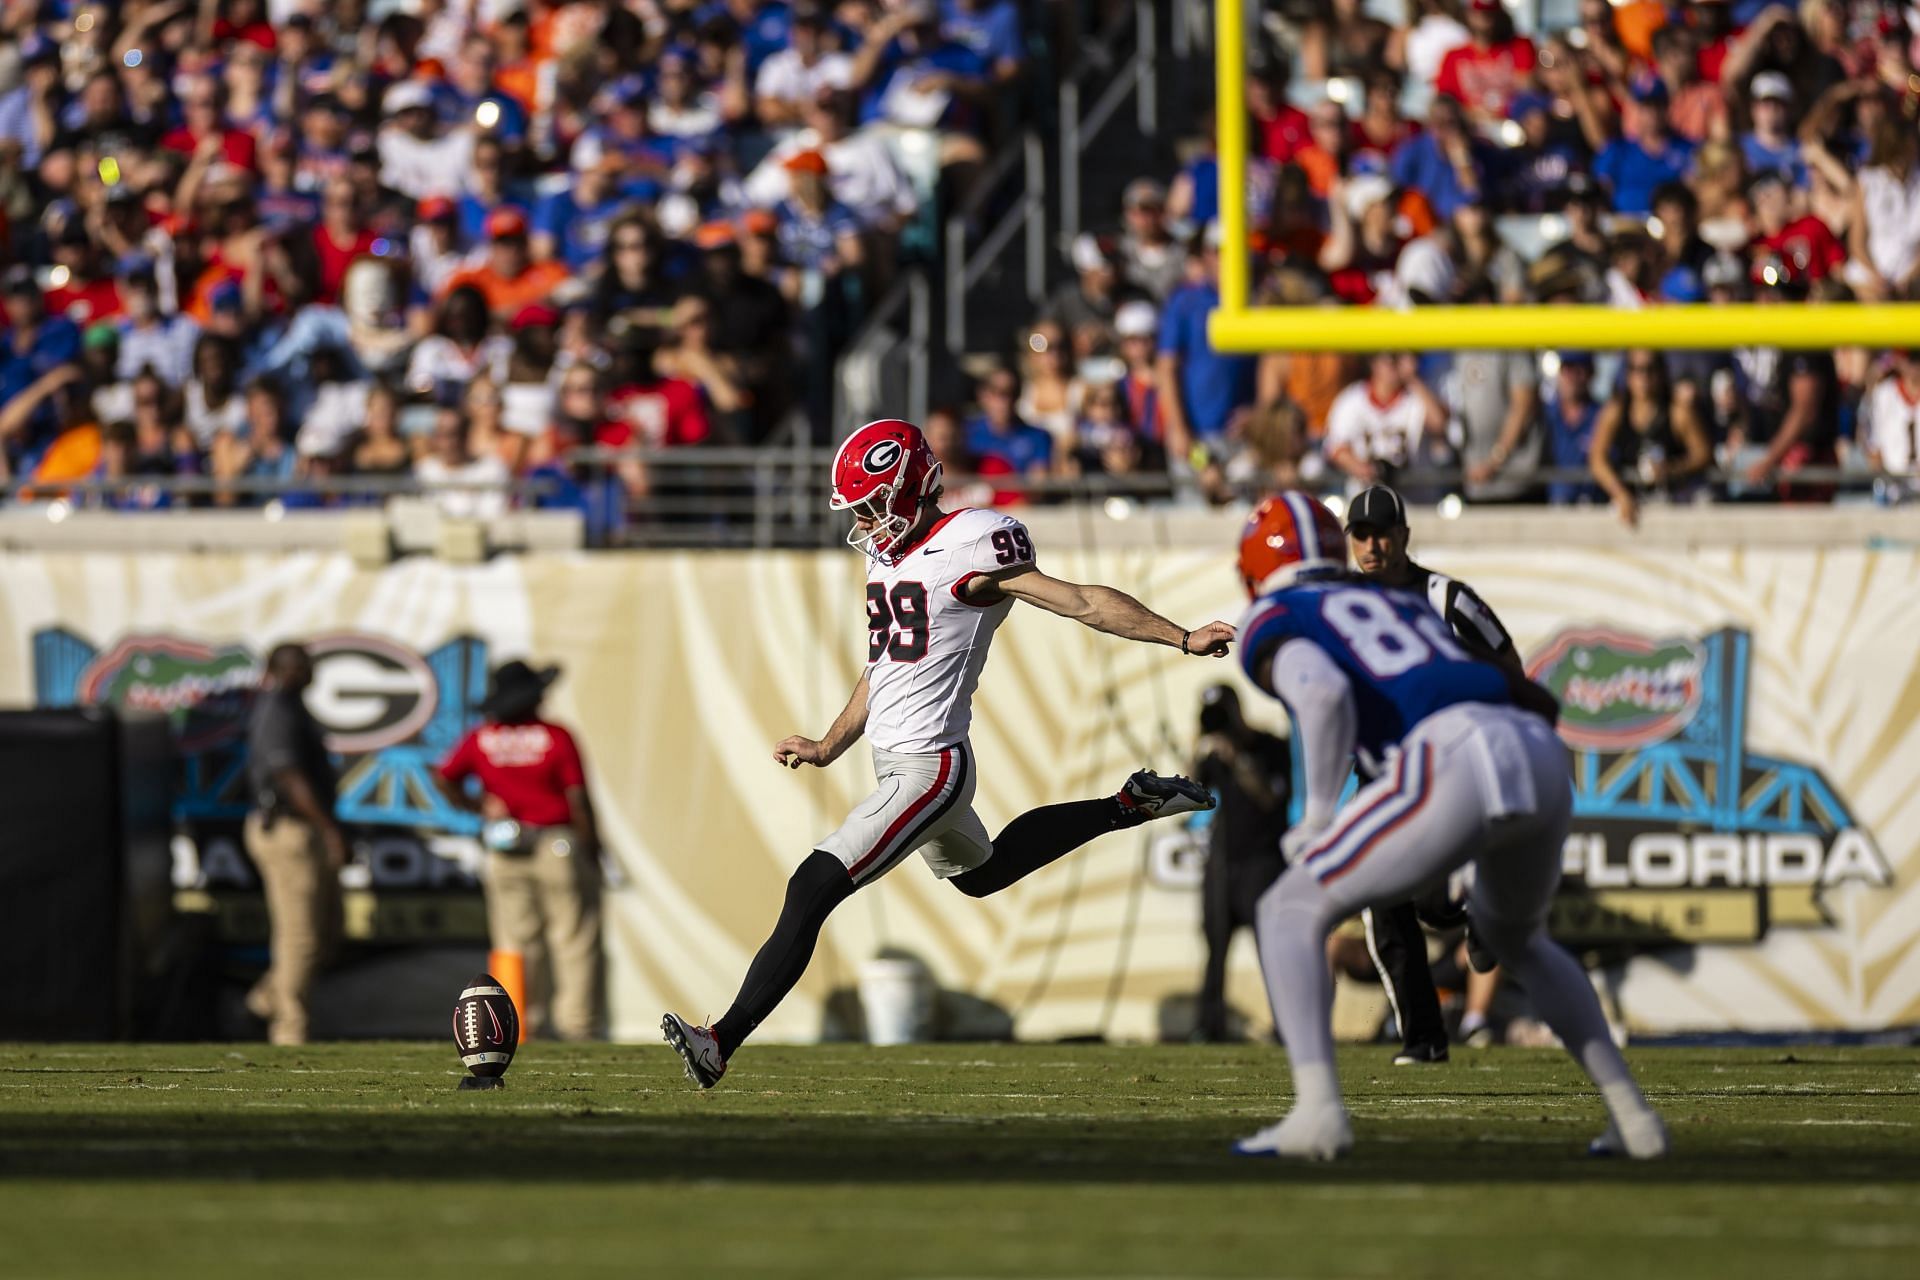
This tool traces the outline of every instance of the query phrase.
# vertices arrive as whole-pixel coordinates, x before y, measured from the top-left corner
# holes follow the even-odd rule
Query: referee
[[[1379,585],[1422,592],[1472,657],[1495,664],[1524,683],[1525,672],[1512,640],[1490,608],[1465,584],[1414,563],[1408,555],[1409,530],[1404,502],[1392,488],[1378,484],[1359,493],[1348,510],[1346,525],[1352,560],[1362,575]],[[1404,1046],[1394,1060],[1396,1065],[1445,1062],[1448,1054],[1447,1034],[1427,961],[1425,939],[1415,905],[1411,902],[1363,914],[1368,944],[1401,1030]]]

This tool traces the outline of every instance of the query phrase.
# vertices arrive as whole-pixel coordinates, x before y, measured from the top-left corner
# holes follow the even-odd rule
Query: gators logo
[[[218,648],[167,636],[130,636],[91,661],[81,673],[77,687],[77,701],[83,705],[107,705],[126,711],[155,713],[167,716],[184,749],[195,750],[237,736],[244,725],[245,702],[260,680],[260,667],[245,646],[229,645]]]
[[[1554,693],[1562,703],[1560,734],[1570,747],[1611,752],[1627,751],[1665,740],[1687,726],[1700,706],[1705,658],[1699,643],[1685,639],[1653,639],[1605,629],[1585,629],[1561,632],[1529,666],[1529,675]]]

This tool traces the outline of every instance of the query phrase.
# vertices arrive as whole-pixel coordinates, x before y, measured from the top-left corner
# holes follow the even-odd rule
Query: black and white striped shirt
[[[1518,655],[1511,637],[1490,607],[1468,586],[1443,574],[1409,562],[1409,571],[1416,585],[1423,583],[1429,602],[1476,658],[1518,666]]]

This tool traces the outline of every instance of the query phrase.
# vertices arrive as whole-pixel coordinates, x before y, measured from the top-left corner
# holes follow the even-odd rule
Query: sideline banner
[[[177,806],[176,885],[189,904],[221,908],[229,932],[259,928],[258,899],[232,827],[244,806],[234,714],[268,647],[289,637],[314,642],[321,661],[311,703],[348,767],[342,811],[358,832],[359,861],[347,874],[361,936],[378,941],[469,940],[483,934],[471,823],[445,808],[424,774],[471,720],[490,662],[528,655],[566,668],[549,710],[579,733],[607,843],[626,879],[606,900],[610,1019],[616,1038],[651,1039],[661,1009],[719,1011],[778,911],[787,873],[872,785],[864,747],[828,770],[781,771],[769,747],[788,732],[820,733],[840,708],[865,659],[863,562],[841,553],[651,553],[503,558],[471,568],[413,559],[371,572],[336,554],[0,554],[0,701],[18,706],[105,702],[167,712],[189,760]],[[1610,962],[1621,1011],[1635,1030],[1866,1030],[1920,1022],[1920,647],[1920,555],[1892,549],[1644,553],[1538,548],[1434,553],[1428,562],[1473,584],[1503,617],[1536,674],[1564,700],[1578,799],[1555,930]],[[1159,823],[1104,839],[991,901],[967,900],[910,862],[849,903],[827,927],[813,970],[764,1035],[807,1040],[844,1027],[831,1013],[865,961],[886,947],[920,955],[943,986],[1006,1010],[1020,1035],[1148,1038],[1184,1030],[1200,972],[1198,837]],[[991,832],[1028,807],[1111,792],[1133,767],[1185,768],[1201,690],[1233,667],[1110,639],[1032,610],[1018,610],[1001,631],[976,700],[977,807]],[[1069,550],[1040,547],[1041,564],[1060,576],[1114,583],[1189,625],[1244,608],[1226,553]],[[1250,943],[1239,941],[1228,997],[1259,1026],[1267,1022]],[[1278,706],[1248,694],[1250,712],[1278,727]]]

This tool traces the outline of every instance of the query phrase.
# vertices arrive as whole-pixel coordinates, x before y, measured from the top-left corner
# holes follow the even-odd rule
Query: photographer
[[[1194,779],[1220,797],[1210,828],[1211,842],[1203,879],[1203,930],[1208,950],[1195,1038],[1213,1043],[1228,1040],[1225,976],[1228,951],[1235,928],[1253,925],[1256,902],[1286,867],[1279,843],[1288,828],[1292,757],[1286,741],[1246,725],[1235,689],[1218,683],[1203,694]]]

